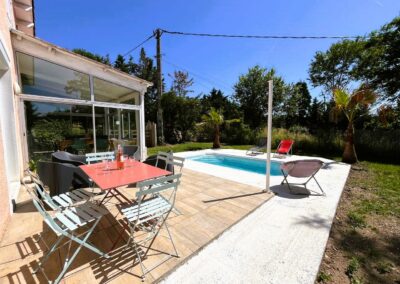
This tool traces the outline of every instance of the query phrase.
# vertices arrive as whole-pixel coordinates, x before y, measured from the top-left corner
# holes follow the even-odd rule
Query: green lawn
[[[208,149],[212,148],[212,143],[208,142],[186,142],[188,143],[176,144],[172,145],[160,146],[149,148],[148,149],[148,156],[156,154],[160,151],[167,151],[171,150],[175,153],[177,152],[192,151],[197,150]],[[252,147],[254,145],[222,145],[223,150],[224,149],[235,149],[246,150]]]
[[[321,283],[334,283],[343,282],[343,277],[347,277],[350,283],[397,283],[400,278],[400,232],[399,228],[400,220],[400,165],[365,162],[362,162],[353,166],[338,208],[328,244],[317,281]]]

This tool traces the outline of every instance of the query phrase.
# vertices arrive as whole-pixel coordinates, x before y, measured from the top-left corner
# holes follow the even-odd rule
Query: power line
[[[232,87],[230,87],[226,84],[222,82],[211,79],[199,74],[189,70],[188,69],[170,62],[164,58],[163,61],[164,62],[174,67],[182,70],[187,72],[193,76],[194,76],[207,82],[213,87],[215,86],[219,87],[218,86],[222,87],[227,91],[232,89]]]
[[[145,44],[147,42],[151,39],[155,37],[155,34],[153,34],[151,35],[142,42],[137,45],[133,48],[129,50],[129,51],[124,54],[123,53],[123,57],[125,57],[134,51],[138,48]]]
[[[352,39],[365,38],[367,37],[355,36],[288,36],[266,35],[244,35],[222,34],[200,33],[179,32],[177,31],[169,31],[162,29],[160,30],[164,33],[175,35],[190,36],[212,37],[231,38],[242,38],[265,39],[301,39],[299,40],[306,39]]]

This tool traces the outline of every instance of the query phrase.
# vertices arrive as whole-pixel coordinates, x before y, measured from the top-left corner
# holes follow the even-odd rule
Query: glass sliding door
[[[48,103],[24,101],[26,124],[26,132],[30,159],[36,158],[49,158],[51,153],[58,150],[66,151],[78,154],[84,154],[93,151],[94,144],[93,139],[93,127],[92,108],[91,106]]]
[[[123,109],[100,107],[95,107],[96,144],[96,148],[98,152],[111,150],[116,150],[118,144],[125,145],[137,145],[138,143],[137,135],[138,111]]]

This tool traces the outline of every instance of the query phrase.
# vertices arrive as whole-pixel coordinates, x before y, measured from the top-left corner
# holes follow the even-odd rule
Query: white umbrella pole
[[[265,191],[268,192],[270,189],[270,181],[271,161],[271,150],[272,130],[272,112],[273,92],[273,80],[269,80],[268,83],[269,83],[268,98],[268,114],[267,135],[267,150],[266,171],[266,187]]]

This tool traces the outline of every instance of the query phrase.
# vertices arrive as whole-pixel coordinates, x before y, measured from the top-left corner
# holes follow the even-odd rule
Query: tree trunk
[[[352,164],[358,162],[354,144],[354,128],[353,123],[354,122],[350,121],[349,122],[346,132],[345,144],[342,159],[343,162]]]
[[[219,125],[216,125],[215,127],[215,131],[213,145],[213,149],[216,149],[221,147],[220,142],[220,134]]]

